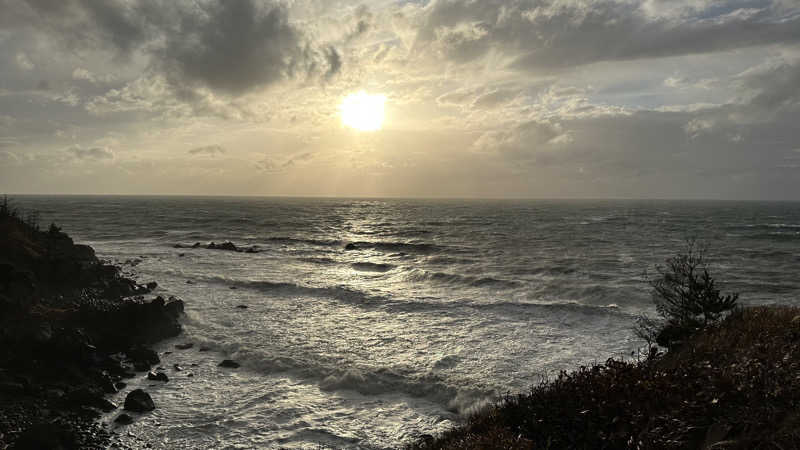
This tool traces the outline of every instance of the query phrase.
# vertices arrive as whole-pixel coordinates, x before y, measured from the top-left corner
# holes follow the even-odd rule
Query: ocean
[[[687,238],[707,243],[714,275],[724,291],[740,291],[743,305],[797,304],[800,291],[800,203],[613,200],[446,200],[81,196],[17,196],[15,205],[39,212],[43,225],[54,221],[78,242],[92,245],[100,257],[118,264],[142,282],[158,281],[157,295],[174,295],[187,301],[184,334],[156,346],[170,380],[166,384],[136,379],[113,400],[121,403],[127,391],[141,386],[150,392],[158,408],[118,431],[132,448],[149,443],[157,448],[395,448],[424,434],[435,434],[453,426],[462,417],[508,392],[519,393],[560,371],[614,358],[631,358],[642,345],[632,332],[636,316],[654,311],[644,273],[685,247]],[[257,254],[174,246],[213,242],[258,248]],[[238,370],[217,367],[222,358],[242,363]],[[194,348],[179,351],[174,344],[191,342]]]

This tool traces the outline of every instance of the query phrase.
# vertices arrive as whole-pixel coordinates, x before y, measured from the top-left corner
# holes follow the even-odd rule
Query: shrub
[[[717,323],[728,313],[736,308],[739,294],[722,295],[709,271],[709,265],[706,259],[706,248],[697,245],[695,241],[689,241],[686,251],[666,260],[666,265],[656,267],[657,275],[646,280],[652,288],[653,300],[660,319],[653,319],[642,315],[637,321],[636,333],[650,344],[654,342],[661,346],[669,348],[677,346],[689,336],[695,332]]]

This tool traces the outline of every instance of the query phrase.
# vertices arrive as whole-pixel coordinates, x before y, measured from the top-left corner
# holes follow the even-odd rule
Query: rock
[[[352,250],[356,250],[359,248],[353,243],[348,243],[344,248],[344,250],[348,251]]]
[[[194,377],[194,374],[192,372],[188,372],[190,373],[187,373],[187,377]]]
[[[240,364],[232,360],[225,359],[217,366],[227,368],[236,368],[240,367]]]
[[[183,369],[180,365],[176,364],[175,363],[173,367],[175,371],[182,371]]]
[[[152,371],[147,374],[147,380],[168,382],[169,380],[166,374],[162,372],[152,372]]]
[[[157,353],[153,350],[147,347],[139,345],[131,348],[126,352],[127,356],[135,362],[140,361],[150,365],[151,366],[159,363],[160,359]]]
[[[248,309],[248,306],[246,305],[239,305],[237,306],[236,307],[236,308],[241,309]]]
[[[123,389],[128,385],[124,382],[121,381],[117,382],[114,385],[118,391]]]
[[[238,289],[238,287],[236,286],[230,286],[229,289],[234,290]]]
[[[65,396],[65,400],[70,407],[77,408],[85,406],[99,409],[103,411],[108,412],[117,408],[117,405],[104,398],[102,394],[99,390],[92,389],[85,387],[81,387],[70,392]]]
[[[201,247],[201,243],[199,242],[195,242],[197,243],[193,244],[191,248],[197,248]]]
[[[149,371],[151,367],[151,364],[150,364],[145,361],[134,361],[134,367],[135,371],[140,372]]]
[[[125,399],[124,408],[126,410],[136,412],[145,412],[154,410],[155,406],[153,401],[149,394],[141,389],[136,389],[128,394]]]
[[[174,318],[178,318],[182,314],[184,313],[184,302],[181,300],[174,297],[170,297],[170,300],[164,307],[165,312]]]
[[[191,280],[187,280],[186,283],[187,284],[193,284],[195,283]]]
[[[103,389],[104,393],[111,394],[118,392],[118,390],[115,384],[111,378],[107,376],[103,376],[99,383],[100,387]]]
[[[195,345],[192,343],[183,343],[181,344],[176,344],[175,347],[176,348],[180,350],[184,350],[192,348]]]
[[[151,291],[157,288],[158,287],[158,283],[154,281],[151,281],[146,284],[147,289],[151,290]]]
[[[103,398],[104,399],[100,400],[96,406],[100,409],[105,412],[109,412],[114,410],[118,408],[118,405],[108,400]]]
[[[122,425],[128,425],[134,422],[133,418],[129,415],[125,413],[121,414],[115,418],[114,422],[119,424]]]
[[[236,252],[240,251],[232,242],[228,241],[221,244],[216,244],[212,241],[206,248],[208,249],[228,251],[232,251]]]
[[[211,350],[210,348],[206,346],[203,346],[199,348],[200,353],[201,352],[206,352]]]
[[[180,253],[179,252],[178,257],[184,257],[185,255],[185,253]]]

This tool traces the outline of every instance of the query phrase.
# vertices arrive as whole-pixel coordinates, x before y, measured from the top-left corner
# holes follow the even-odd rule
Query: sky
[[[0,192],[11,194],[171,194],[382,197],[599,198],[682,198],[800,200],[800,0],[432,0],[428,1],[250,0],[231,1],[183,0],[0,0]],[[379,128],[366,131],[343,124],[341,105],[349,95],[361,92],[384,99],[385,118]]]

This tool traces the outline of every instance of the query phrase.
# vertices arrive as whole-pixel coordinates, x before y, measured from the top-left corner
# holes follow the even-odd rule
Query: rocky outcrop
[[[121,275],[120,268],[100,261],[91,247],[76,244],[55,226],[43,232],[14,216],[0,205],[0,400],[0,448],[106,448],[109,437],[93,421],[101,411],[111,411],[118,407],[104,397],[126,386],[122,379],[136,376],[133,370],[148,371],[160,362],[159,357],[148,345],[181,332],[180,318],[184,310],[184,302],[174,297],[145,300],[144,295],[158,287],[154,281],[143,285]],[[148,394],[137,389],[126,398],[126,408],[138,412],[151,411],[155,406]],[[63,435],[55,422],[61,423],[69,436]],[[159,373],[157,379],[164,382],[167,376]],[[35,425],[44,419],[45,427]]]
[[[175,244],[172,248],[181,249],[195,249],[202,248],[210,250],[217,250],[234,252],[245,253],[261,253],[261,248],[256,245],[248,247],[239,247],[230,241],[226,241],[218,245],[216,242],[211,242],[203,246],[199,241],[192,245],[180,244]]]

